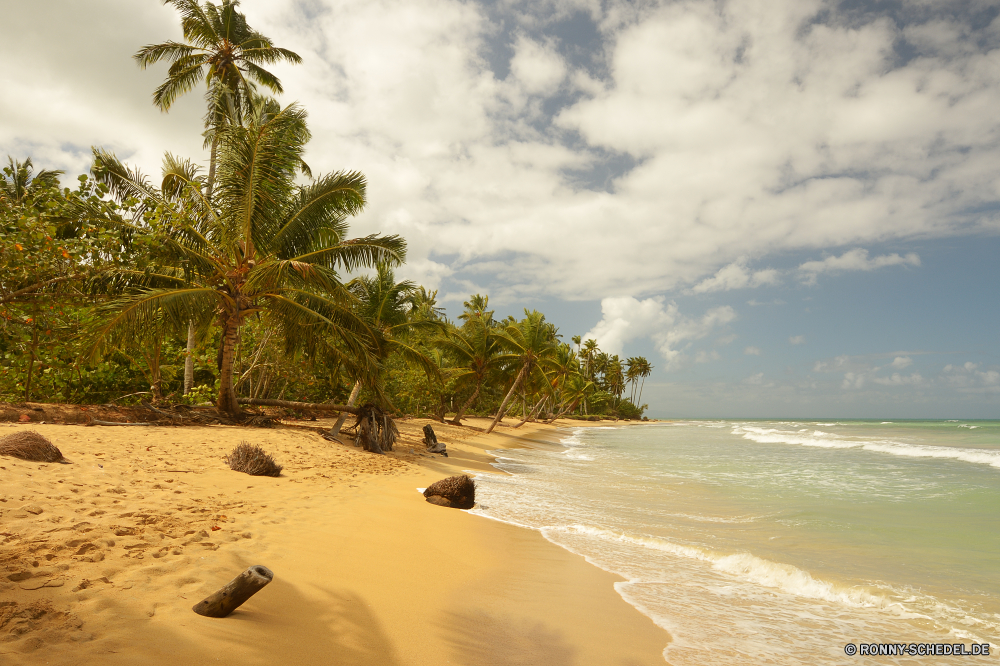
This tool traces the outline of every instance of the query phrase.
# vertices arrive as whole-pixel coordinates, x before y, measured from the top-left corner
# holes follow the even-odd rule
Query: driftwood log
[[[257,592],[273,580],[273,572],[263,565],[256,565],[249,568],[231,581],[225,586],[197,604],[192,609],[195,613],[208,617],[222,618],[230,614]]]
[[[270,399],[244,398],[238,398],[238,403],[250,405],[278,407],[303,410],[331,411],[344,412],[356,415],[360,413],[360,408],[351,406],[320,403],[311,403]]]
[[[439,453],[447,457],[448,457],[446,446],[438,441],[431,425],[429,423],[423,427],[424,441],[427,451],[431,453]]]

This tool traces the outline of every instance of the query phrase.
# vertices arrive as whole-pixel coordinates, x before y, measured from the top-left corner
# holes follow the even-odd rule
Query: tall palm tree
[[[496,330],[501,342],[507,351],[499,356],[520,369],[493,421],[487,430],[488,435],[502,418],[513,395],[530,373],[542,371],[541,365],[551,357],[557,349],[558,345],[556,328],[546,320],[542,312],[525,310],[525,319]]]
[[[645,357],[639,356],[634,359],[635,361],[636,375],[641,381],[639,388],[638,398],[632,403],[638,406],[641,402],[641,395],[645,379],[651,375],[653,367]],[[633,366],[630,359],[629,371],[631,372]]]
[[[219,131],[226,123],[241,123],[248,117],[255,92],[255,83],[259,83],[275,93],[281,93],[283,89],[279,79],[261,67],[283,61],[301,63],[301,58],[292,51],[274,46],[270,39],[252,29],[247,23],[244,15],[237,10],[240,0],[224,0],[220,6],[209,2],[201,4],[196,0],[163,0],[164,4],[172,4],[180,13],[185,44],[171,41],[143,47],[133,57],[143,69],[163,59],[171,62],[167,78],[153,93],[153,103],[166,113],[178,97],[189,91],[202,80],[206,80],[208,109],[205,116],[206,147],[210,147],[210,166],[205,186],[207,199],[211,201],[215,181]],[[193,356],[195,341],[195,325],[189,322],[188,328],[183,392],[187,394],[193,386],[194,373]]]
[[[287,351],[300,350],[313,357],[332,348],[323,341],[337,337],[355,357],[353,363],[365,363],[371,356],[366,344],[373,334],[351,308],[355,299],[339,280],[338,270],[350,271],[382,262],[398,264],[405,258],[405,242],[397,236],[346,239],[348,217],[359,212],[365,204],[365,178],[358,172],[339,172],[319,177],[306,186],[294,184],[308,136],[304,111],[294,104],[282,109],[272,100],[258,99],[245,126],[228,124],[219,134],[218,193],[210,203],[196,180],[186,173],[173,174],[173,183],[187,193],[188,208],[181,209],[109,153],[95,150],[94,174],[116,197],[149,201],[146,212],[158,241],[153,266],[141,277],[125,275],[134,287],[127,296],[112,303],[96,333],[93,355],[124,339],[134,337],[157,316],[164,315],[172,322],[203,321],[214,315],[221,330],[219,411],[234,414],[239,411],[232,375],[239,330],[247,316],[259,316],[284,335]]]

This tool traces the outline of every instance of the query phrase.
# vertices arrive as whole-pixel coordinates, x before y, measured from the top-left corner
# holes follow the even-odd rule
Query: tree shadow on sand
[[[479,609],[460,612],[448,612],[438,624],[445,640],[451,645],[457,662],[465,666],[573,666],[576,662],[575,651],[558,631],[538,621],[491,615]]]

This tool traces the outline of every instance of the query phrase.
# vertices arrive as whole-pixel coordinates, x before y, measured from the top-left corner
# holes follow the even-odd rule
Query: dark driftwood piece
[[[431,425],[428,424],[423,427],[424,441],[427,451],[431,453],[439,453],[447,457],[446,446],[438,441]]]
[[[270,399],[262,399],[238,398],[238,403],[250,405],[279,407],[303,410],[331,411],[344,412],[355,414],[359,414],[360,408],[350,406],[319,403],[311,403]]]
[[[263,565],[256,565],[249,568],[231,581],[227,585],[197,604],[192,609],[195,613],[208,617],[222,618],[230,614],[257,592],[273,580],[273,572]]]
[[[116,426],[149,426],[164,425],[159,423],[149,422],[117,422],[103,421],[95,419],[91,419],[86,425]]]

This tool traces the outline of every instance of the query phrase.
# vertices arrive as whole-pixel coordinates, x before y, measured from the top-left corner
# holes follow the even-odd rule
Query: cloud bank
[[[354,223],[355,232],[401,233],[411,242],[408,276],[448,291],[475,285],[507,299],[537,296],[595,299],[615,294],[648,295],[686,287],[698,293],[773,284],[780,276],[772,269],[751,270],[744,259],[792,250],[836,248],[830,257],[798,267],[805,281],[827,272],[920,264],[917,255],[868,256],[867,251],[838,249],[888,240],[998,230],[1000,135],[1000,23],[986,3],[861,4],[850,10],[819,0],[644,2],[477,3],[454,0],[243,0],[250,23],[305,58],[305,65],[277,67],[288,94],[308,108],[314,137],[307,159],[316,172],[360,168],[369,177],[370,208]],[[197,92],[164,117],[148,101],[165,70],[137,71],[129,56],[144,43],[180,37],[175,13],[157,3],[97,0],[89,3],[19,3],[7,8],[0,52],[9,65],[0,74],[0,152],[33,156],[37,165],[82,171],[90,143],[107,146],[154,175],[163,149],[201,158],[201,100]],[[46,24],[45,49],[36,26]],[[104,34],[97,50],[89,36]]]

